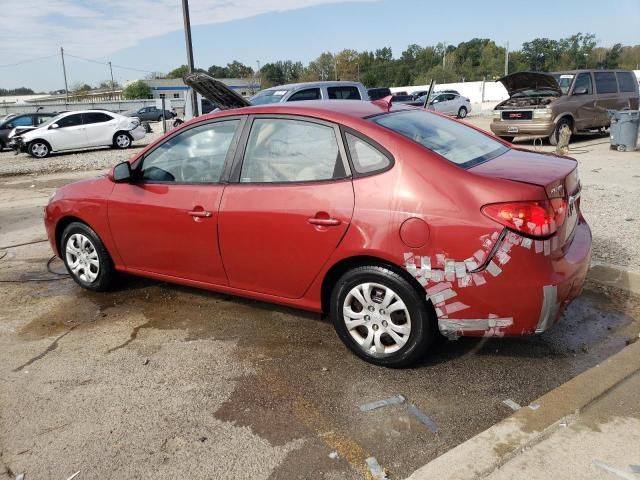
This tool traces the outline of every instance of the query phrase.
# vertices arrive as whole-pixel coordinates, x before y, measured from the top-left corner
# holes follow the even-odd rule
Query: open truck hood
[[[506,89],[510,97],[517,92],[528,90],[551,90],[555,92],[560,96],[562,92],[557,82],[553,76],[549,74],[540,72],[518,72],[503,77],[497,80],[497,81],[502,83]]]
[[[246,107],[251,105],[248,101],[221,82],[204,73],[193,72],[186,74],[183,78],[184,83],[222,110]]]

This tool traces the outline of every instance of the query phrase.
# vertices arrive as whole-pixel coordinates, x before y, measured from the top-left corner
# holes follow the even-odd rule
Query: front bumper
[[[494,119],[490,125],[490,129],[495,135],[512,137],[524,135],[532,135],[544,137],[550,136],[553,132],[555,128],[554,122],[550,119],[541,119],[514,121],[498,119]]]

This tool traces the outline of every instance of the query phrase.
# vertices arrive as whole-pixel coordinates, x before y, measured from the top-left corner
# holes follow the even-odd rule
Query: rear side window
[[[83,124],[90,124],[107,122],[113,119],[105,113],[97,112],[92,112],[90,113],[86,113],[82,114],[83,116]]]
[[[638,85],[635,79],[635,75],[630,72],[616,72],[617,79],[620,92],[633,92],[638,93]]]
[[[317,100],[321,98],[320,89],[318,88],[308,89],[302,90],[293,94],[287,101],[298,101],[313,100]]]
[[[341,86],[337,87],[327,87],[328,95],[329,99],[334,99],[357,100],[361,100],[360,92],[357,87],[353,86]]]
[[[379,115],[372,118],[374,122],[414,141],[444,157],[451,162],[465,168],[469,168],[477,164],[501,155],[509,150],[506,146],[486,135],[460,123],[423,110],[411,110]]]
[[[318,181],[342,178],[346,176],[339,150],[334,128],[310,122],[288,119],[256,119],[253,123],[246,147],[240,178],[240,183],[273,183]]]
[[[597,93],[603,94],[610,93],[617,93],[617,86],[616,77],[614,72],[594,72],[596,88]]]
[[[387,156],[367,142],[352,134],[346,133],[346,139],[354,170],[359,173],[365,174],[383,170],[390,166],[391,162]]]

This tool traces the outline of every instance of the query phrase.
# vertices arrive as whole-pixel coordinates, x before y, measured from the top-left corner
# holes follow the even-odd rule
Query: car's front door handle
[[[209,211],[202,210],[199,210],[195,211],[189,211],[188,214],[193,217],[202,218],[208,218],[212,216],[212,213]]]
[[[341,221],[339,219],[329,218],[319,218],[313,217],[308,219],[308,222],[313,225],[324,226],[335,226],[340,225]]]

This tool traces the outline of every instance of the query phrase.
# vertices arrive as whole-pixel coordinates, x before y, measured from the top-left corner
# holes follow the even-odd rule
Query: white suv
[[[138,118],[132,118],[106,111],[87,110],[68,112],[58,115],[38,128],[16,135],[12,143],[17,143],[20,150],[28,153],[37,158],[44,158],[53,152],[103,146],[111,146],[122,149],[130,147],[134,140],[142,139],[145,135],[145,131]]]

